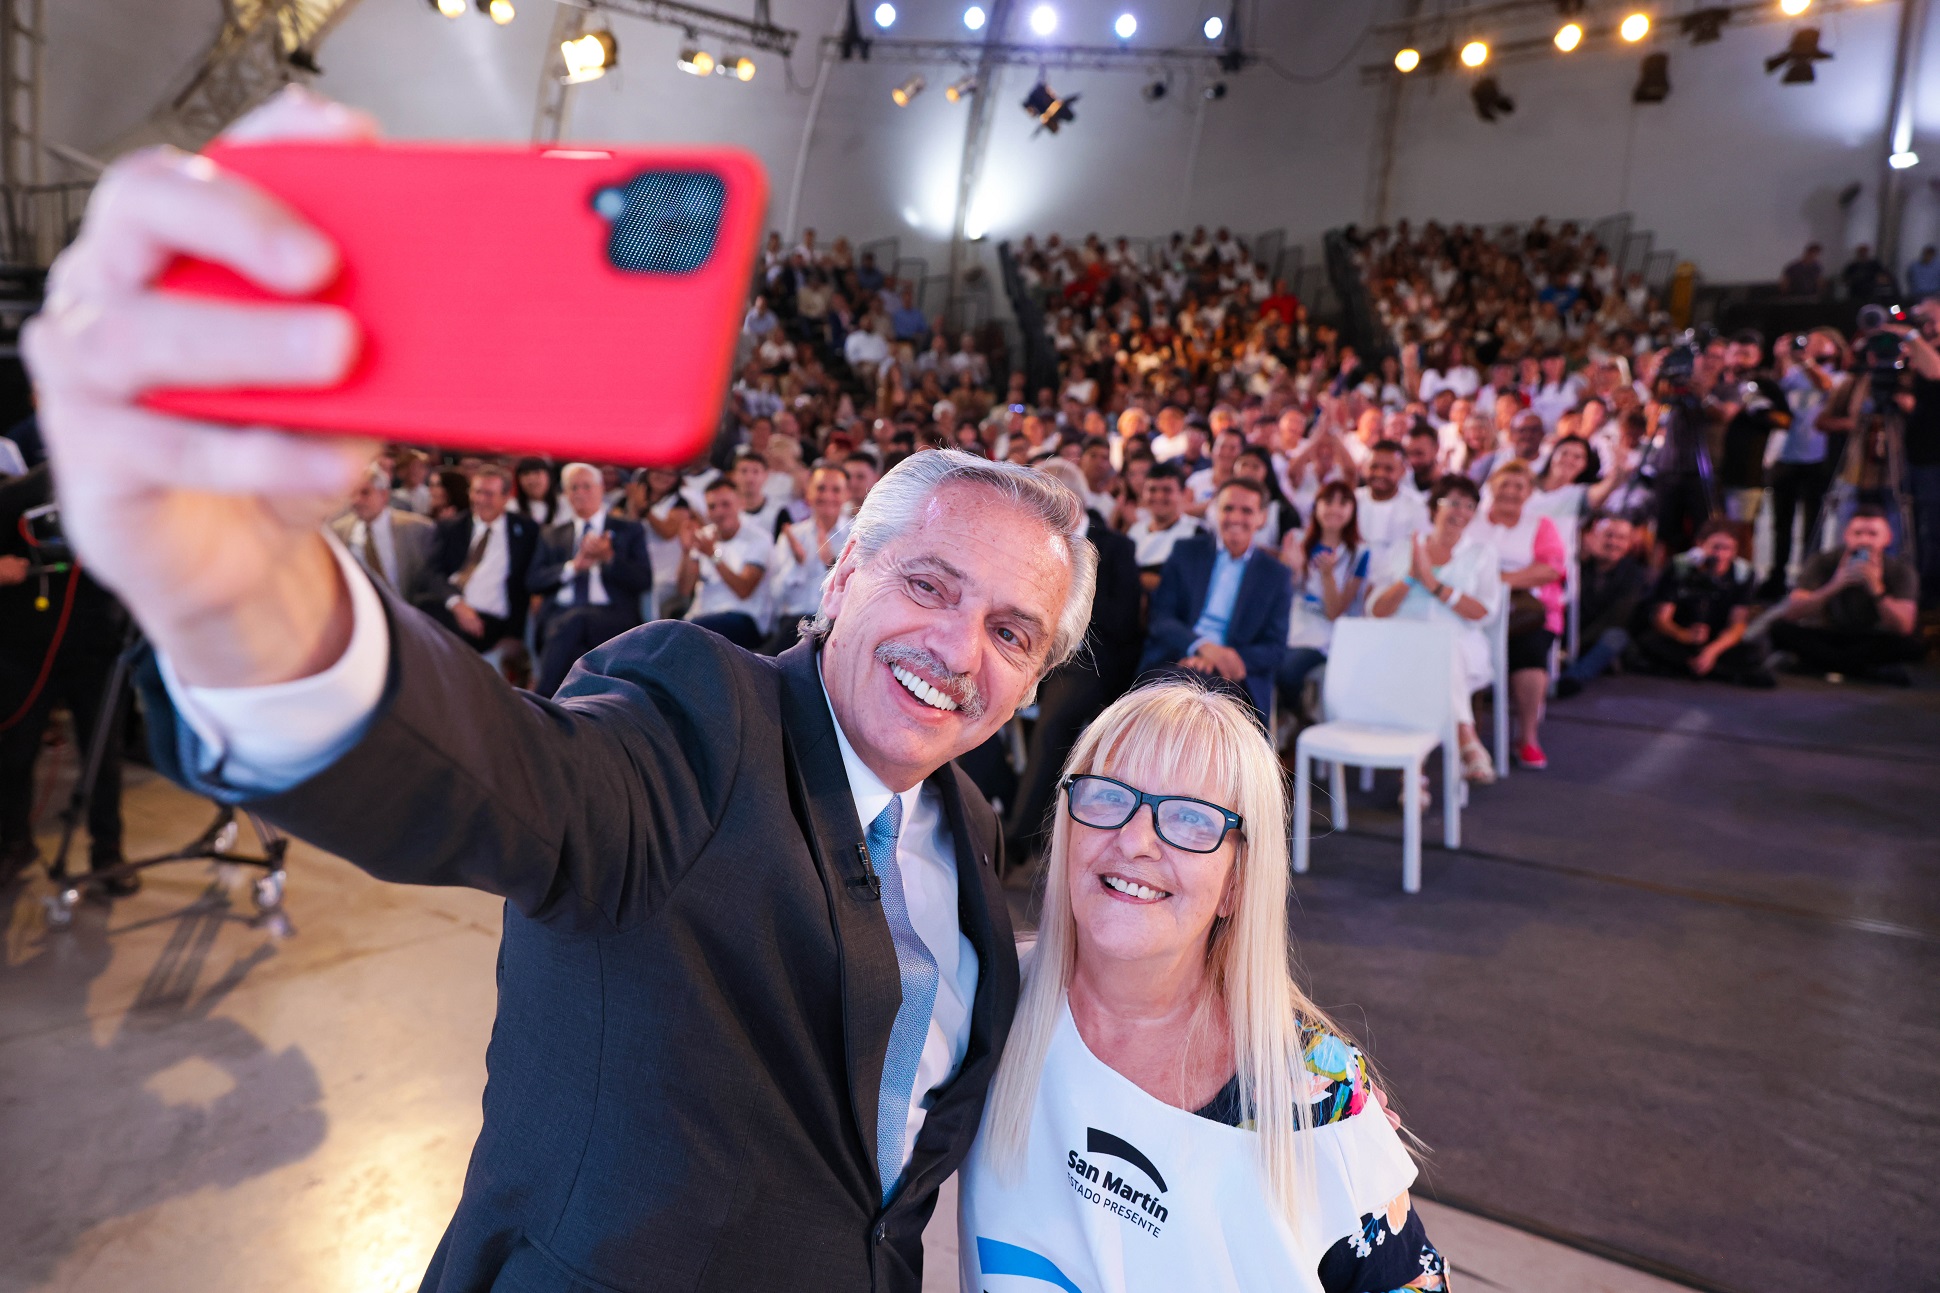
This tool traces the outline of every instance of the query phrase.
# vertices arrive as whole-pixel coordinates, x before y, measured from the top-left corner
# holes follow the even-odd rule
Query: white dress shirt
[[[937,793],[924,783],[901,793],[904,824],[895,850],[911,924],[936,961],[939,986],[909,1102],[909,1115],[902,1149],[905,1168],[910,1160],[934,1090],[954,1077],[966,1053],[970,1034],[970,1014],[978,982],[979,959],[959,920],[959,877],[952,837]],[[865,830],[888,805],[892,792],[855,752],[831,706],[830,711],[859,822]]]
[[[453,601],[462,601],[482,615],[506,618],[510,612],[507,595],[507,577],[510,567],[509,528],[505,513],[489,524],[474,517],[467,553],[482,533],[490,534],[479,560],[462,591]]]
[[[1398,543],[1406,543],[1428,524],[1427,509],[1422,495],[1400,488],[1388,500],[1375,500],[1367,485],[1356,489],[1356,527],[1363,545],[1369,552],[1374,566],[1381,568],[1386,552]]]
[[[589,519],[572,514],[571,519],[574,528],[573,552],[576,556],[589,533],[600,534],[605,532],[606,515],[602,510]],[[589,569],[589,604],[595,606],[610,605],[610,599],[603,583],[600,566],[596,564]],[[555,599],[560,606],[574,605],[574,583],[576,574],[568,563],[562,577],[561,585]]]
[[[390,646],[387,619],[370,580],[334,536],[329,539],[352,597],[353,626],[350,644],[336,665],[305,679],[259,687],[213,688],[186,685],[178,678],[165,655],[157,655],[162,678],[181,715],[204,743],[202,773],[217,771],[227,784],[259,795],[288,789],[327,767],[356,742],[380,702],[389,667]],[[960,928],[956,852],[938,794],[923,784],[902,793],[904,820],[896,851],[911,924],[938,964],[938,986],[931,1022],[917,1070],[903,1150],[906,1166],[927,1113],[928,1094],[954,1076],[966,1055],[980,964],[975,949]],[[831,706],[830,713],[859,821],[866,828],[885,808],[893,794],[855,753]]]

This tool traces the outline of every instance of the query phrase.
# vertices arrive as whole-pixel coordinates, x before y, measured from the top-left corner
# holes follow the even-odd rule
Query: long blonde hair
[[[1282,768],[1251,710],[1229,696],[1193,681],[1171,681],[1138,688],[1109,706],[1083,733],[1065,763],[1065,775],[1111,771],[1154,786],[1206,784],[1244,819],[1233,857],[1234,898],[1231,917],[1214,920],[1205,951],[1212,999],[1228,1011],[1242,1120],[1253,1122],[1264,1177],[1292,1225],[1309,1209],[1313,1165],[1299,1133],[1312,1127],[1311,1101],[1304,1078],[1303,1027],[1339,1032],[1295,982],[1287,914],[1289,860],[1286,785]],[[1076,955],[1075,923],[1067,885],[1071,819],[1060,809],[1052,825],[1037,946],[992,1092],[987,1151],[999,1176],[1016,1179],[1027,1151],[1042,1066],[1064,1007]]]

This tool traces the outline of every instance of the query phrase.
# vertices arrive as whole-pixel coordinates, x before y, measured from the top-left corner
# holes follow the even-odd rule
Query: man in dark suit
[[[367,444],[177,420],[136,402],[147,386],[315,387],[343,380],[359,353],[355,319],[307,298],[338,272],[329,240],[243,179],[153,150],[109,167],[112,211],[94,210],[54,274],[63,285],[22,335],[54,457],[83,467],[59,482],[68,537],[146,629],[154,653],[140,671],[158,767],[199,792],[242,805],[385,879],[476,886],[507,898],[483,1122],[460,1202],[423,1285],[436,1293],[580,1293],[589,1289],[918,1293],[924,1229],[942,1182],[967,1155],[1016,1001],[1017,971],[1004,897],[993,876],[1002,834],[949,762],[988,738],[1081,640],[1095,576],[1082,505],[1048,477],[952,451],[919,452],[876,485],[830,575],[813,635],[785,656],[767,660],[685,623],[655,621],[595,650],[554,702],[503,687],[473,652],[382,592],[318,531],[368,461]],[[286,301],[195,304],[204,327],[184,328],[141,271],[198,248]],[[359,116],[289,91],[241,126],[251,137],[356,138]]]
[[[527,576],[527,588],[538,600],[537,638],[540,656],[535,690],[540,696],[553,697],[573,665],[588,652],[641,622],[640,596],[650,589],[653,577],[642,524],[606,515],[601,472],[588,463],[571,463],[562,470],[561,479],[571,518],[545,531]]]
[[[1216,493],[1209,515],[1217,535],[1201,535],[1179,541],[1167,560],[1151,604],[1142,670],[1176,667],[1218,679],[1245,692],[1263,718],[1268,715],[1275,672],[1285,653],[1292,599],[1291,575],[1275,556],[1252,545],[1265,512],[1266,492],[1256,481],[1233,478]]]
[[[418,606],[483,654],[507,639],[521,641],[528,612],[527,574],[538,545],[538,528],[528,517],[508,511],[512,485],[510,473],[496,465],[486,465],[473,476],[469,488],[470,514],[440,523],[432,565],[431,590],[419,598]]]
[[[1006,823],[1006,855],[1012,865],[1026,865],[1038,849],[1065,758],[1086,725],[1128,689],[1137,671],[1143,594],[1135,544],[1117,532],[1096,509],[1088,510],[1087,538],[1098,554],[1098,576],[1083,652],[1048,675],[1038,689],[1038,716],[1028,740],[1025,765]],[[1079,468],[1063,459],[1053,459],[1039,468],[1079,494],[1087,482]]]

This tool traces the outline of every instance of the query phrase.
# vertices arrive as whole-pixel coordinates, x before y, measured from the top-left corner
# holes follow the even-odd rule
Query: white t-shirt
[[[770,580],[765,576],[748,597],[740,597],[727,585],[720,572],[723,566],[739,575],[751,565],[768,569],[772,560],[772,541],[744,521],[732,539],[718,541],[714,557],[698,556],[699,582],[686,618],[693,620],[707,615],[737,612],[748,615],[763,634],[771,630],[774,618],[773,595]]]
[[[1330,647],[1334,621],[1325,614],[1325,580],[1318,567],[1310,558],[1303,579],[1295,585],[1287,646],[1313,648],[1325,651]],[[1366,579],[1370,566],[1370,552],[1365,546],[1358,550],[1349,547],[1333,569],[1336,588],[1343,588],[1355,578]],[[1346,616],[1357,613],[1357,604],[1350,603],[1341,613]],[[1329,550],[1323,545],[1316,549],[1316,556]]]
[[[1356,526],[1362,542],[1378,566],[1391,547],[1398,543],[1405,543],[1428,524],[1428,514],[1423,495],[1402,488],[1386,501],[1375,501],[1367,485],[1356,489]],[[1404,483],[1411,483],[1411,478],[1404,478]]]
[[[1200,532],[1201,526],[1198,519],[1182,513],[1177,521],[1168,528],[1156,529],[1149,517],[1143,517],[1132,525],[1127,533],[1135,546],[1138,566],[1142,569],[1162,566],[1169,557],[1176,542]]]
[[[649,618],[659,618],[662,606],[676,593],[679,570],[684,554],[679,538],[661,538],[650,525],[643,525],[654,586],[652,592],[653,604]],[[650,515],[665,523],[675,508],[687,502],[677,489],[649,508]]]

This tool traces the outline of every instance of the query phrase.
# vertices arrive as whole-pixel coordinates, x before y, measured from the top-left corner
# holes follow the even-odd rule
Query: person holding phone
[[[940,1186],[966,1155],[1015,1004],[1017,972],[994,815],[950,762],[997,733],[1047,673],[1081,646],[1095,576],[1079,500],[1050,478],[948,451],[916,454],[876,484],[835,564],[809,642],[771,661],[675,621],[643,626],[592,652],[554,702],[516,691],[422,615],[388,598],[321,529],[377,450],[372,442],[191,421],[140,404],[145,388],[327,389],[355,362],[359,323],[331,305],[172,299],[153,280],[180,254],[204,256],[269,289],[300,299],[336,272],[337,247],[260,188],[181,154],[151,150],[110,166],[25,338],[69,537],[92,571],[121,594],[153,645],[139,672],[159,769],[199,793],[241,806],[386,880],[476,887],[507,898],[482,1130],[456,1211],[423,1282],[427,1290],[628,1288],[918,1293],[924,1229]],[[231,129],[232,139],[365,140],[372,127],[353,111],[289,90]]]

